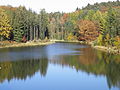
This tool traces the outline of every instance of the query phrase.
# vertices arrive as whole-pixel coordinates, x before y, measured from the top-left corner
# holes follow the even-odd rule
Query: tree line
[[[19,42],[23,42],[37,40],[51,39],[66,40],[76,40],[85,41],[89,42],[94,41],[94,44],[108,46],[115,46],[119,47],[120,45],[120,9],[119,11],[120,5],[120,1],[118,0],[117,1],[109,2],[96,3],[93,5],[88,4],[87,6],[81,9],[77,8],[76,11],[69,13],[59,13],[61,12],[48,13],[44,10],[46,9],[41,9],[39,14],[35,12],[30,9],[28,10],[23,6],[16,7],[8,6],[1,6],[0,9],[0,36],[1,40],[13,40]]]
[[[40,39],[44,39],[44,37],[49,36],[46,34],[46,36],[45,36],[44,32],[45,33],[49,33],[47,32],[48,16],[48,15],[44,9],[40,11],[40,14],[38,14],[29,9],[28,11],[25,7],[22,7],[22,6],[15,8],[17,7],[5,6],[1,6],[2,10],[1,8],[1,12],[0,14],[1,18],[0,20],[2,20],[7,23],[5,23],[5,26],[2,25],[1,26],[1,39],[5,39],[14,40],[18,42],[24,41],[28,41],[31,40],[31,41],[35,39],[37,40],[38,38]],[[3,27],[8,27],[9,26],[9,29],[3,29],[5,28]],[[0,21],[1,23],[4,24],[4,23],[2,23],[2,21],[1,21]],[[8,26],[6,26],[7,24],[8,24]],[[4,13],[3,15],[1,14]],[[3,33],[5,34],[2,34]]]

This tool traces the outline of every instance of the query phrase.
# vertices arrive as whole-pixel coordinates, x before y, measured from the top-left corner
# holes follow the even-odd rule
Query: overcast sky
[[[20,5],[24,6],[22,5],[26,6],[27,9],[30,8],[35,11],[37,12],[41,11],[39,10],[45,8],[45,10],[48,12],[56,12],[58,11],[63,12],[61,11],[65,12],[69,12],[76,11],[74,10],[78,7],[81,8],[87,5],[88,3],[93,4],[97,2],[102,2],[113,1],[117,1],[115,0],[0,0],[0,5],[5,5],[20,6]]]

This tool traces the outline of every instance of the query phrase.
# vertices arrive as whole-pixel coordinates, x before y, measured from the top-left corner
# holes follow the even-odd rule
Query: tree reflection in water
[[[93,48],[89,47],[85,48],[80,48],[80,51],[82,51],[82,54],[80,55],[72,55],[66,56],[68,55],[63,55],[59,56],[59,60],[51,60],[51,63],[57,64],[61,64],[63,66],[68,66],[72,68],[75,68],[77,72],[82,71],[83,71],[89,74],[93,74],[97,76],[98,76],[102,75],[106,77],[108,84],[109,88],[111,88],[113,86],[119,87],[120,89],[120,56],[118,55],[114,55],[107,53],[95,50]],[[58,56],[57,57],[58,59]]]
[[[0,68],[1,66],[0,73],[0,82],[2,83],[6,80],[10,81],[11,80],[15,78],[15,79],[19,79],[24,80],[28,77],[32,77],[36,72],[40,72],[41,76],[46,76],[48,65],[50,63],[54,64],[58,64],[62,66],[69,66],[70,68],[74,68],[78,72],[82,71],[87,73],[89,76],[89,74],[93,74],[97,76],[101,76],[99,75],[105,76],[108,83],[109,88],[113,87],[114,86],[120,88],[120,56],[118,55],[114,55],[95,50],[92,48],[88,46],[88,47],[79,48],[75,49],[74,48],[71,50],[79,51],[72,54],[58,54],[58,51],[56,56],[56,53],[54,56],[54,53],[51,59],[51,55],[53,54],[47,55],[46,52],[48,51],[46,47],[37,49],[38,48],[36,46],[35,51],[36,52],[33,56],[35,57],[37,53],[40,54],[41,56],[38,55],[38,58],[40,59],[20,60],[12,61],[12,60],[9,61],[5,60],[4,62],[4,60],[0,62]],[[30,52],[32,55],[32,48],[28,48],[28,50],[26,53]],[[55,47],[54,45],[50,47]],[[61,45],[65,45],[67,44],[63,44]],[[59,46],[58,44],[56,48]],[[41,52],[43,52],[42,55],[41,54]],[[71,46],[74,47],[74,46],[75,45]],[[51,48],[48,49],[51,50]],[[30,51],[31,49],[31,53]],[[23,50],[24,52],[24,49]],[[37,50],[37,52],[36,51]]]
[[[10,80],[15,78],[18,79],[24,80],[28,77],[32,77],[35,73],[40,71],[41,76],[45,76],[47,72],[48,65],[48,61],[47,59],[43,59],[39,60],[40,59],[36,60],[28,60],[16,61],[12,61],[0,62],[0,68],[1,66],[0,73],[0,81],[1,83],[5,81],[3,80],[7,80],[10,81]]]

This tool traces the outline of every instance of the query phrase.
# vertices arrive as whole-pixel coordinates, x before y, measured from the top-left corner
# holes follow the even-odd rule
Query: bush
[[[76,40],[76,36],[75,36],[71,33],[67,36],[67,40]]]

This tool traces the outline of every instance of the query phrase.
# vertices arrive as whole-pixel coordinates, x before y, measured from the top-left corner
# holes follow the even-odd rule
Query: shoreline
[[[91,45],[91,47],[96,49],[99,50],[104,51],[104,52],[113,54],[120,55],[120,49],[116,48],[117,47],[112,47],[100,46],[95,46]]]
[[[10,45],[0,46],[0,50],[2,48],[8,48],[21,47],[25,47],[34,46],[38,46],[47,45],[55,43],[56,42],[51,41],[41,42],[36,42],[30,41],[32,42],[20,43],[12,44]]]
[[[91,47],[96,49],[99,50],[103,51],[107,53],[117,54],[120,55],[120,49],[118,49],[115,47],[109,47],[103,46],[99,46],[95,45],[97,46],[93,45],[93,43],[92,42],[86,43],[88,42],[79,41],[75,41],[77,40],[73,41],[59,40],[52,40],[48,41],[43,41],[39,42],[41,41],[37,42],[31,41],[24,43],[18,43],[10,44],[2,46],[0,46],[0,49],[5,48],[9,48],[20,47],[24,47],[37,46],[48,45],[53,44],[58,42],[61,43],[77,43],[91,45]]]
[[[75,40],[49,40],[56,43],[77,43],[84,44],[88,44],[86,42]]]
[[[72,40],[74,41],[61,40],[51,40],[49,41],[40,41],[42,42],[38,41],[34,42],[35,41],[31,41],[24,43],[11,43],[4,45],[0,45],[0,49],[3,48],[9,48],[20,47],[24,47],[35,46],[39,46],[53,44],[58,42],[59,43],[75,43],[86,44],[86,43],[82,41]]]
[[[120,49],[119,49],[116,47],[112,47],[100,46],[96,45],[96,46],[92,43],[94,42],[90,42],[80,41],[73,41],[75,40],[71,41],[67,41],[63,40],[65,41],[58,41],[60,40],[54,42],[56,42],[69,43],[77,43],[89,45],[93,48],[104,52],[113,54],[120,55]]]

